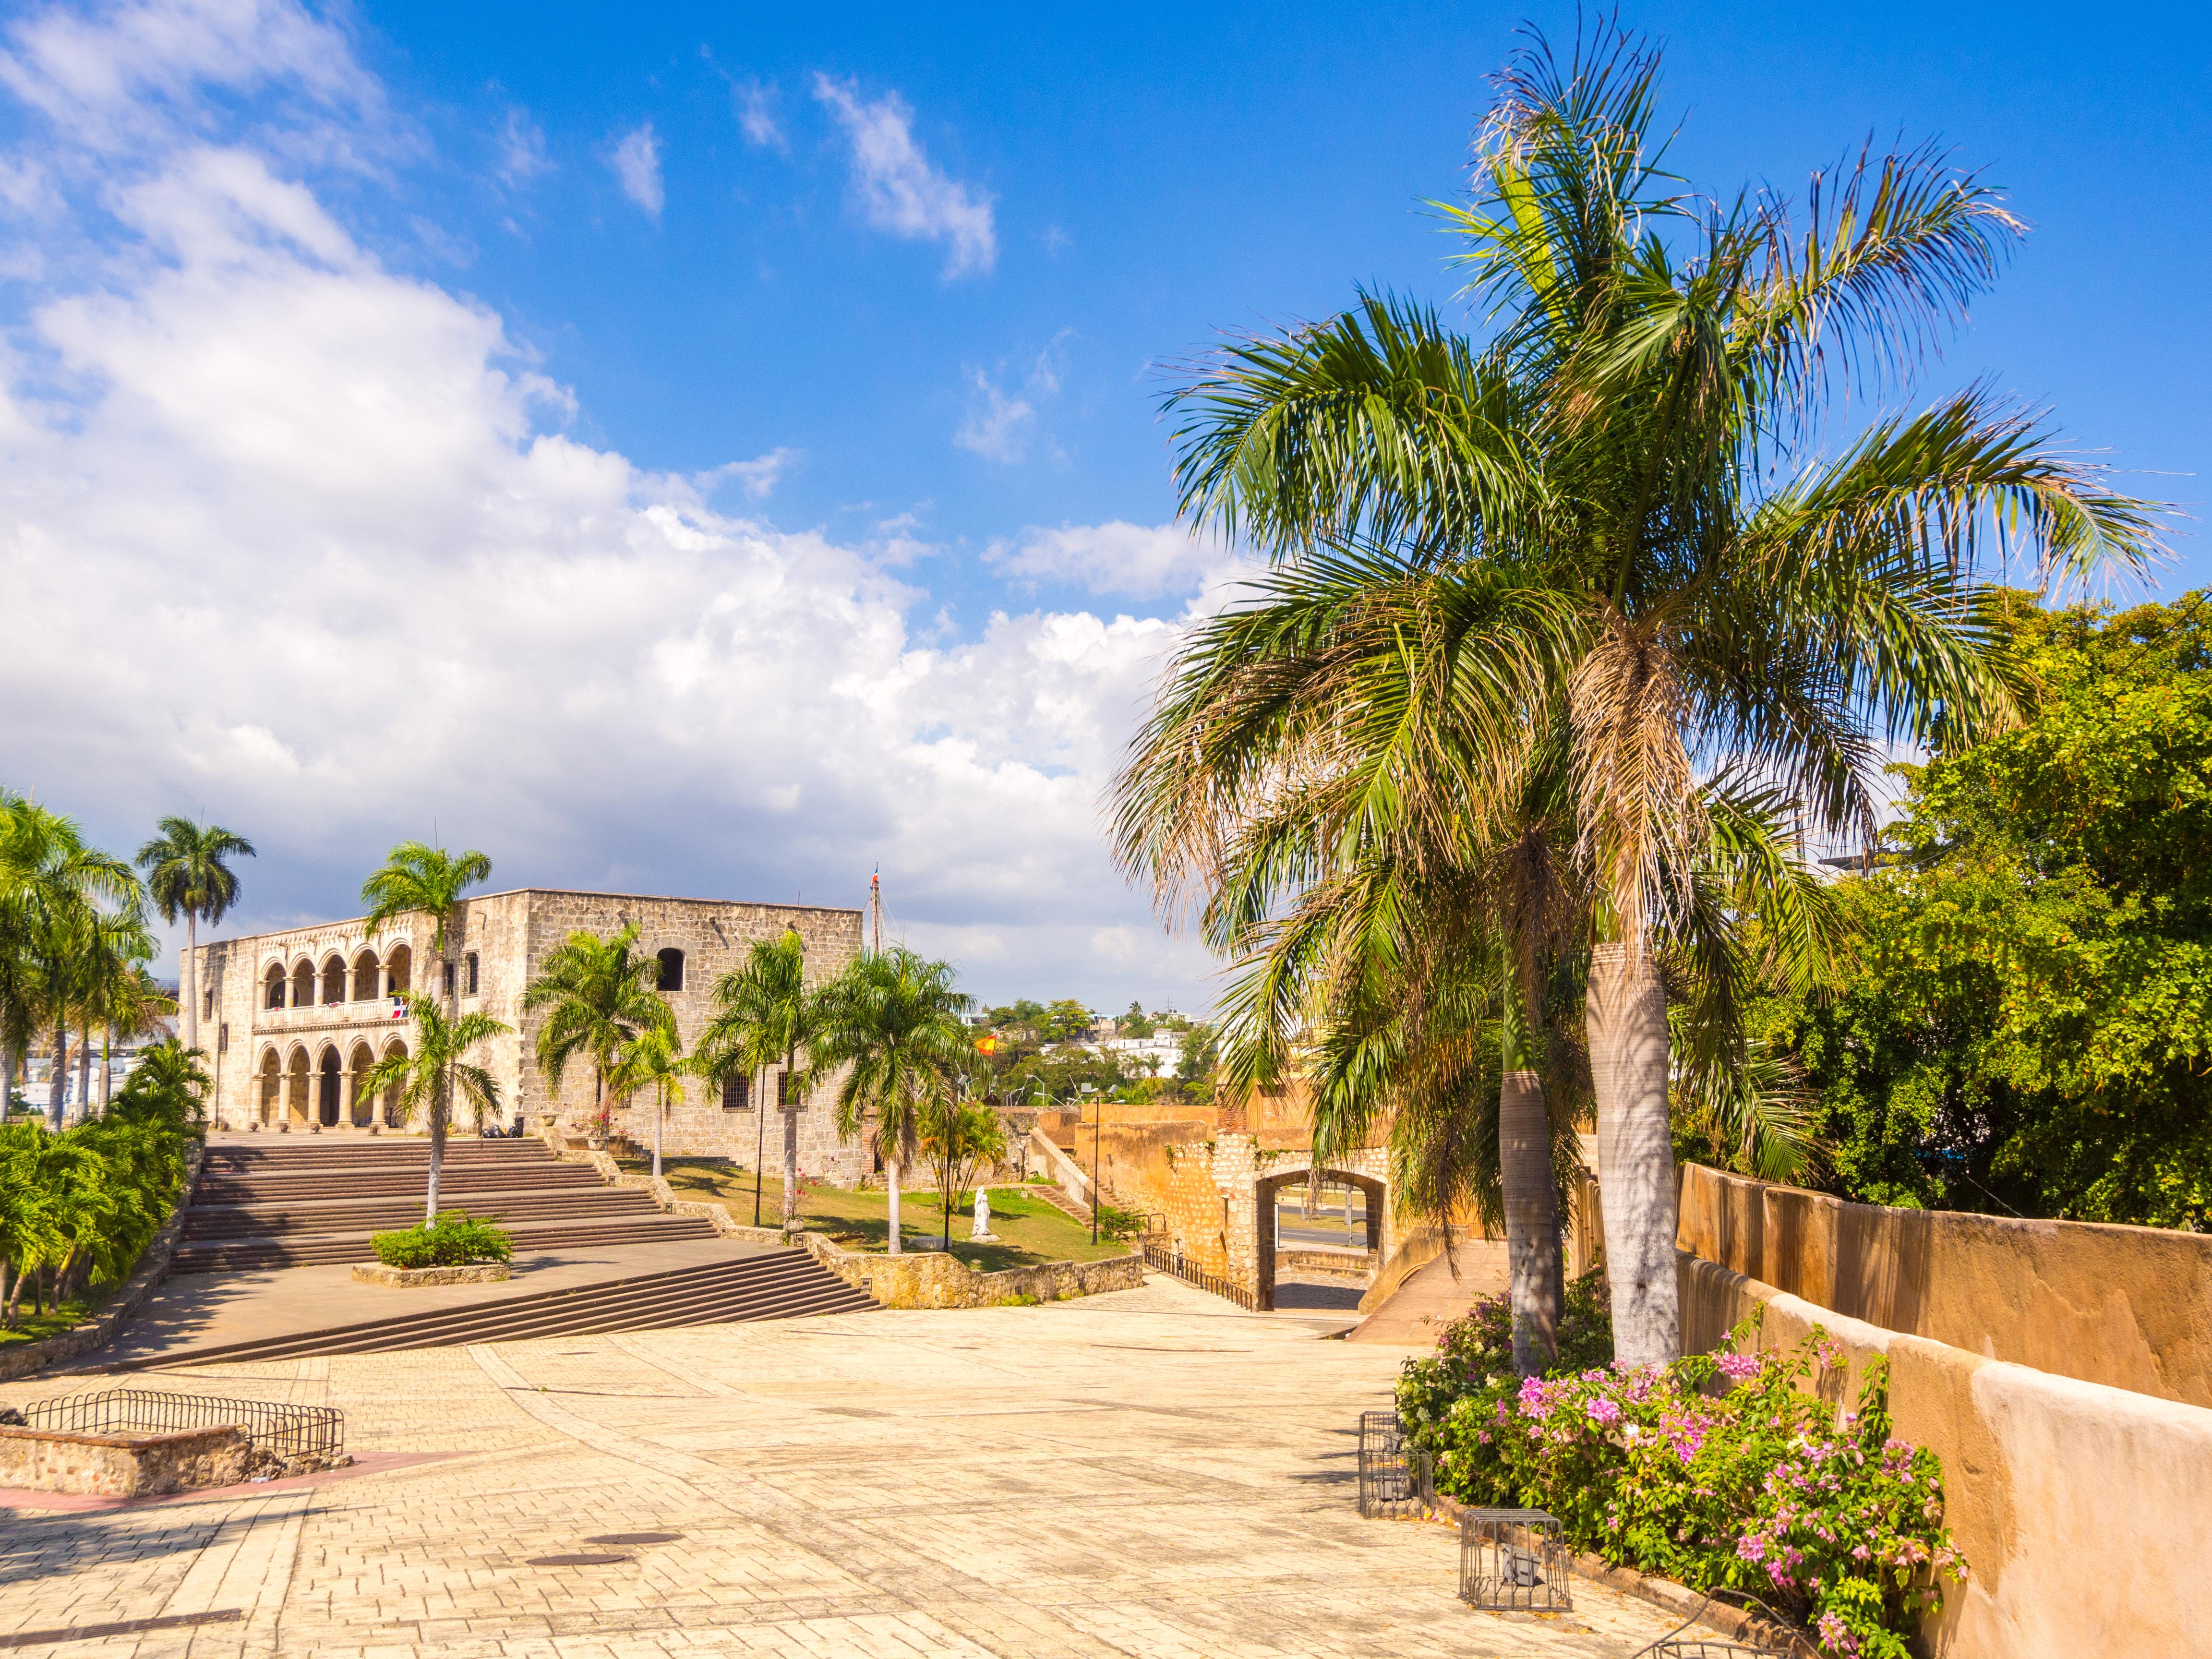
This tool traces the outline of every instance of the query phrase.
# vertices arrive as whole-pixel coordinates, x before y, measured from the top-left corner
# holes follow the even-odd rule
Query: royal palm
[[[180,978],[180,1036],[186,1048],[198,1048],[198,1024],[200,1010],[197,983],[196,942],[198,924],[202,919],[215,926],[237,901],[240,883],[227,860],[255,856],[255,848],[244,838],[222,827],[199,824],[182,817],[170,816],[159,820],[160,835],[140,846],[137,857],[150,900],[165,921],[173,926],[181,915],[188,930]]]
[[[361,896],[368,911],[363,928],[373,938],[398,919],[416,914],[429,918],[433,928],[432,948],[440,963],[447,1000],[442,1026],[447,1036],[470,1024],[459,1016],[459,988],[455,955],[465,933],[464,896],[468,889],[487,881],[491,869],[487,855],[473,850],[457,854],[411,840],[392,848],[385,863],[364,881]],[[430,1151],[426,1212],[434,1219],[452,1103],[449,1095],[442,1092],[455,1057],[422,1073],[441,1093],[428,1105]],[[433,1005],[427,997],[410,995],[405,1006],[416,1012]],[[371,1071],[373,1076],[392,1062],[389,1058]]]
[[[718,1078],[741,1074],[752,1079],[763,1133],[768,1103],[758,1086],[769,1067],[782,1066],[783,1157],[783,1224],[787,1229],[798,1217],[798,1115],[820,1030],[820,1006],[805,982],[803,941],[795,931],[787,931],[775,941],[755,941],[744,964],[720,975],[712,990],[714,1013],[697,1045],[703,1069]],[[760,1193],[757,1156],[756,1225],[759,1221]]]
[[[672,1022],[669,1006],[653,992],[660,971],[655,956],[636,952],[637,928],[627,926],[608,939],[580,929],[548,953],[520,1000],[523,1012],[544,1014],[535,1042],[536,1059],[550,1092],[556,1099],[568,1065],[579,1057],[588,1057],[593,1068],[593,1109],[595,1118],[605,1109],[608,1077],[621,1050],[645,1031]]]
[[[410,1049],[389,1054],[368,1069],[358,1085],[361,1096],[370,1098],[390,1089],[393,1109],[403,1121],[427,1114],[430,1123],[433,1151],[425,1212],[426,1222],[434,1222],[438,1212],[440,1158],[452,1105],[457,1096],[471,1105],[477,1118],[498,1115],[500,1087],[488,1069],[468,1058],[479,1045],[512,1029],[481,1012],[452,1018],[429,996],[409,992],[401,999],[412,1024],[414,1042]]]
[[[1992,274],[2019,227],[1988,188],[1927,149],[1862,161],[1813,186],[1805,210],[1763,193],[1716,209],[1658,172],[1650,139],[1656,56],[1630,39],[1596,34],[1563,67],[1540,45],[1515,61],[1480,135],[1474,203],[1453,212],[1471,295],[1497,326],[1477,345],[1419,309],[1375,300],[1315,328],[1237,344],[1176,393],[1184,502],[1286,562],[1392,585],[1463,573],[1497,596],[1498,650],[1403,716],[1388,763],[1347,778],[1335,753],[1320,661],[1298,682],[1263,651],[1233,714],[1180,697],[1145,736],[1124,786],[1124,857],[1159,876],[1262,897],[1302,878],[1291,863],[1227,871],[1214,851],[1285,793],[1339,788],[1325,848],[1371,809],[1462,818],[1469,842],[1503,841],[1526,735],[1566,732],[1578,860],[1596,896],[1585,1028],[1596,1096],[1601,1181],[1619,1354],[1640,1364],[1677,1351],[1667,1006],[1655,958],[1711,846],[1714,799],[1773,787],[1815,836],[1869,837],[1881,741],[1961,740],[2008,718],[2008,669],[1986,625],[1994,548],[2072,574],[2154,552],[2153,514],[2047,437],[2021,407],[1978,387],[1909,416],[1876,406]],[[1212,667],[1231,685],[1243,668],[1213,641]],[[1435,745],[1423,721],[1444,716],[1452,740]],[[1845,412],[1830,396],[1847,384],[1865,398]],[[1150,828],[1131,812],[1178,799]]]

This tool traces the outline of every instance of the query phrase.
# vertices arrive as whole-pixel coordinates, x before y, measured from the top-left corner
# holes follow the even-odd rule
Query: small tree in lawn
[[[1006,1150],[1006,1133],[997,1114],[986,1103],[964,1097],[947,1079],[927,1104],[922,1115],[920,1135],[921,1149],[935,1162],[943,1204],[944,1247],[949,1251],[951,1216],[957,1194],[985,1164],[1002,1161]]]
[[[460,1026],[459,977],[452,954],[464,933],[463,896],[467,889],[487,881],[491,867],[487,855],[473,849],[457,855],[410,840],[392,848],[385,863],[364,882],[361,896],[368,910],[364,930],[374,936],[400,917],[418,913],[430,918],[434,926],[433,949],[440,960],[447,1000],[447,1024],[455,1030]],[[447,1094],[429,1105],[431,1142],[426,1213],[434,1219],[451,1100]],[[433,1005],[424,996],[409,994],[405,1004],[413,1010]],[[492,1030],[508,1029],[490,1022]]]
[[[426,1203],[426,1225],[437,1217],[438,1160],[455,1091],[473,1107],[478,1119],[499,1109],[500,1087],[488,1069],[465,1059],[477,1046],[512,1029],[481,1012],[450,1019],[432,997],[410,992],[402,997],[414,1026],[416,1041],[411,1051],[386,1055],[363,1075],[359,1088],[369,1097],[387,1089],[397,1089],[397,1112],[403,1121],[411,1121],[417,1112],[428,1112],[432,1126],[433,1162]]]
[[[653,1134],[653,1176],[657,1179],[662,1175],[662,1126],[667,1107],[685,1098],[683,1079],[699,1072],[697,1062],[683,1055],[680,1038],[665,1004],[661,1006],[664,1019],[641,1030],[619,1054],[607,1082],[616,1094],[623,1097],[649,1087],[653,1092],[655,1105]]]
[[[951,963],[926,960],[904,945],[879,953],[862,956],[819,993],[817,1062],[826,1069],[848,1067],[836,1099],[836,1126],[841,1137],[856,1137],[872,1116],[887,1180],[889,1253],[902,1253],[900,1172],[914,1164],[922,1114],[957,1067],[971,1060],[975,1051],[963,1018],[973,1000],[955,989]]]
[[[757,1076],[780,1062],[784,1067],[788,1101],[784,1103],[783,1224],[787,1229],[796,1218],[799,1181],[797,1114],[820,1034],[821,1006],[805,982],[803,943],[796,931],[788,930],[776,940],[755,942],[744,965],[723,975],[713,988],[714,1013],[698,1046],[703,1071],[717,1078],[741,1073]],[[757,1158],[756,1225],[759,1221],[759,1190]],[[763,1128],[768,1101],[758,1099]],[[808,1055],[808,1068],[801,1067],[800,1055]]]

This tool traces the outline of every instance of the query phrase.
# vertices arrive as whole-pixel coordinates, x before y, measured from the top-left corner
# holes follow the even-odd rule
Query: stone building
[[[449,972],[464,1013],[482,1012],[511,1028],[479,1054],[500,1087],[501,1121],[524,1115],[533,1128],[548,1115],[580,1133],[591,1114],[594,1081],[588,1060],[571,1061],[556,1097],[534,1059],[538,1017],[521,1014],[520,997],[546,955],[576,929],[609,936],[628,924],[639,928],[637,949],[661,961],[661,988],[688,1053],[709,1019],[715,980],[742,963],[752,945],[795,929],[804,942],[809,983],[830,979],[861,951],[860,910],[532,889],[468,898],[462,933],[440,961],[428,918],[409,915],[371,936],[357,917],[200,945],[201,1041],[213,1080],[212,1115],[218,1129],[341,1134],[427,1131],[424,1123],[401,1124],[390,1100],[368,1099],[358,1082],[378,1058],[406,1049],[415,1035],[398,993],[447,994]],[[729,1157],[750,1166],[763,1140],[769,1169],[780,1164],[783,1133],[777,1105],[761,1119],[757,1094],[775,1102],[791,1092],[775,1073],[721,1087],[695,1078],[661,1121],[666,1155]],[[848,1185],[871,1168],[860,1145],[836,1137],[827,1086],[799,1103],[801,1170]],[[652,1144],[653,1102],[643,1097],[612,1107],[611,1128],[641,1147]],[[457,1106],[456,1133],[472,1132],[472,1116]]]

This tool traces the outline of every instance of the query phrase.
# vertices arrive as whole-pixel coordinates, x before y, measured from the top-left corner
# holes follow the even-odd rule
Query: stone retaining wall
[[[979,1308],[997,1305],[1022,1295],[1043,1302],[1139,1287],[1145,1272],[1141,1256],[1132,1255],[1086,1263],[1062,1261],[987,1273],[972,1270],[953,1255],[937,1251],[903,1253],[899,1256],[847,1250],[818,1232],[802,1235],[804,1246],[818,1262],[887,1308],[912,1309]]]
[[[204,1144],[195,1143],[187,1147],[185,1178],[171,1213],[148,1247],[132,1273],[103,1306],[74,1328],[52,1337],[0,1350],[0,1382],[30,1375],[47,1365],[74,1359],[112,1340],[125,1322],[134,1315],[167,1272],[204,1159]]]
[[[31,1491],[126,1498],[155,1495],[236,1484],[245,1479],[252,1446],[245,1430],[234,1425],[155,1435],[96,1435],[0,1425],[0,1486]]]

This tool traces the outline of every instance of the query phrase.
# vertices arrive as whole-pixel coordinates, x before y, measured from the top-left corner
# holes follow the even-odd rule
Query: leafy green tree
[[[998,1115],[984,1102],[948,1086],[924,1101],[919,1115],[919,1142],[921,1152],[933,1162],[938,1179],[944,1224],[943,1248],[949,1251],[952,1214],[959,1193],[981,1166],[1003,1160],[1006,1149],[1006,1132]]]
[[[238,900],[240,883],[228,860],[257,855],[252,843],[225,828],[201,824],[179,816],[168,816],[158,821],[159,835],[143,844],[136,855],[152,903],[166,922],[173,925],[181,915],[188,930],[180,978],[180,1036],[186,1048],[198,1048],[199,1002],[196,957],[197,926],[203,919],[214,927]]]
[[[915,1163],[921,1125],[938,1101],[953,1090],[953,1079],[976,1059],[965,1017],[973,1000],[957,990],[951,963],[927,960],[903,945],[859,957],[819,993],[816,1063],[827,1071],[847,1068],[836,1096],[836,1126],[841,1137],[854,1138],[872,1120],[876,1143],[884,1165],[888,1200],[888,1250],[901,1255],[901,1172]]]
[[[1060,1000],[1054,1002],[1043,1011],[1039,1024],[1040,1036],[1047,1042],[1088,1041],[1092,1029],[1092,1014],[1083,1003],[1073,1000]]]
[[[636,951],[637,927],[628,925],[608,939],[579,929],[546,955],[520,1000],[523,1013],[544,1015],[535,1041],[535,1056],[550,1093],[556,1101],[568,1066],[579,1057],[588,1057],[593,1068],[593,1109],[596,1116],[605,1109],[608,1078],[618,1052],[648,1030],[673,1022],[668,1004],[655,993],[660,967],[655,955]]]
[[[425,1224],[436,1222],[441,1157],[451,1107],[457,1093],[472,1107],[478,1121],[499,1111],[500,1087],[488,1069],[467,1059],[478,1045],[513,1029],[480,1012],[451,1018],[431,996],[409,992],[401,997],[412,1025],[414,1042],[410,1050],[385,1055],[363,1074],[359,1087],[362,1095],[372,1097],[387,1090],[396,1090],[396,1109],[403,1122],[427,1112],[431,1126],[432,1157],[426,1199]]]
[[[1228,933],[1314,877],[1310,842],[1256,847],[1238,832],[1303,793],[1328,827],[1324,847],[1428,813],[1460,822],[1472,842],[1502,840],[1528,743],[1566,732],[1578,853],[1599,896],[1583,1024],[1595,1089],[1616,1340],[1629,1364],[1670,1359],[1679,1349],[1668,1087],[1674,1067],[1661,952],[1708,845],[1713,802],[1752,779],[1778,787],[1814,834],[1869,836],[1879,739],[1961,742],[2010,718],[2012,673],[1988,633],[1991,567],[2025,553],[2054,573],[2142,563],[2157,552],[2154,514],[2050,437],[2023,407],[1978,386],[1911,415],[1882,406],[1997,266],[2021,228],[1987,186],[1929,148],[1862,159],[1814,185],[1805,210],[1765,191],[1719,208],[1662,171],[1652,137],[1658,53],[1602,24],[1562,64],[1540,40],[1508,65],[1478,139],[1473,203],[1453,210],[1470,295],[1495,326],[1482,343],[1454,336],[1424,309],[1374,298],[1318,325],[1233,344],[1175,393],[1182,507],[1281,561],[1278,592],[1303,580],[1299,605],[1258,604],[1193,638],[1123,775],[1117,804],[1119,850],[1174,905],[1187,885],[1224,896]],[[1396,589],[1408,647],[1458,667],[1413,701],[1370,703],[1319,626]],[[1349,750],[1339,736],[1352,720],[1397,727],[1390,744]],[[1481,658],[1458,650],[1454,617],[1480,620],[1492,643]],[[1258,862],[1224,868],[1231,847]]]
[[[2212,1229],[2212,598],[2199,591],[2171,605],[2046,611],[2015,594],[2002,618],[2038,699],[2018,728],[1915,769],[1889,866],[1840,886],[1861,937],[1859,974],[1838,999],[1773,1002],[1764,1011],[1770,1034],[1801,1062],[1820,1102],[1833,1190],[1866,1201]]]
[[[1129,1009],[1118,1023],[1120,1036],[1141,1039],[1152,1036],[1157,1029],[1154,1022],[1145,1012],[1140,1002],[1133,1000]]]
[[[453,1033],[467,1024],[459,1015],[459,988],[455,956],[465,933],[465,894],[489,878],[491,866],[487,855],[473,849],[456,855],[411,839],[392,848],[384,864],[364,880],[361,897],[368,910],[363,931],[374,937],[403,917],[418,914],[429,919],[433,928],[432,949],[439,959],[447,1005],[439,1040],[453,1041]],[[434,1220],[452,1102],[443,1091],[428,1107],[431,1142],[426,1214]],[[450,1079],[461,1074],[453,1068],[458,1054],[481,1038],[472,1038],[441,1062],[421,1073],[441,1092]],[[404,1006],[416,1011],[433,1005],[427,997],[410,994]],[[398,1056],[387,1058],[371,1072],[380,1070]],[[427,1036],[418,1029],[418,1042]]]
[[[811,1080],[813,1050],[822,1036],[822,1006],[806,984],[803,941],[795,930],[787,930],[777,940],[755,942],[744,964],[720,976],[712,991],[714,1012],[698,1045],[708,1073],[720,1078],[738,1071],[762,1079],[769,1067],[781,1064],[787,1099],[777,1103],[783,1113],[783,1225],[787,1229],[798,1219],[798,1113]],[[756,1094],[763,1133],[769,1104],[763,1091]],[[760,1192],[757,1157],[756,1224],[759,1224]]]

